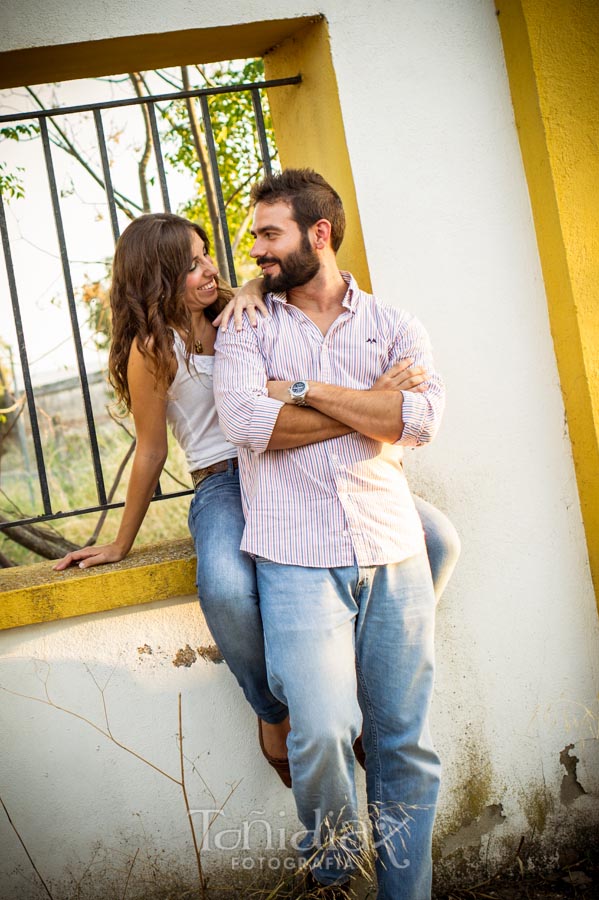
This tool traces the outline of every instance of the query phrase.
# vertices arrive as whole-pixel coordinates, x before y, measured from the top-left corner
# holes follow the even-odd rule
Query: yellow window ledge
[[[0,630],[137,605],[196,593],[195,580],[196,561],[192,542],[187,539],[149,545],[133,551],[121,562],[83,570],[73,567],[63,572],[55,572],[51,561],[2,570],[0,574]]]

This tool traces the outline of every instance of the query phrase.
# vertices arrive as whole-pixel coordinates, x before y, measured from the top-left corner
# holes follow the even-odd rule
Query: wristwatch
[[[297,405],[302,406],[307,406],[306,399],[309,388],[308,382],[304,380],[300,380],[293,383],[288,390],[292,402]]]

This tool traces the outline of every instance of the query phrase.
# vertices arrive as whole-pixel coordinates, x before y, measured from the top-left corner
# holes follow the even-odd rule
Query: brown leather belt
[[[228,464],[232,462],[234,470],[238,468],[238,462],[237,458],[232,458],[232,459],[220,461],[208,467],[196,470],[190,473],[193,484],[194,490],[200,485],[202,481],[213,474],[228,471]]]

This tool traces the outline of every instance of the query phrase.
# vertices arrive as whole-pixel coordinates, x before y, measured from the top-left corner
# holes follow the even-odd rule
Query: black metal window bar
[[[25,393],[30,421],[43,513],[0,524],[0,531],[12,527],[123,507],[125,502],[108,502],[92,406],[63,223],[47,124],[48,118],[74,113],[93,112],[104,181],[104,186],[114,241],[119,239],[119,227],[101,111],[117,107],[144,105],[149,115],[156,163],[164,211],[171,212],[168,187],[155,110],[155,103],[192,98],[199,98],[209,157],[209,161],[217,198],[221,226],[225,244],[230,283],[237,287],[237,281],[217,157],[217,152],[207,97],[223,93],[250,92],[259,142],[261,158],[265,173],[271,173],[271,160],[260,92],[265,89],[301,83],[301,75],[290,78],[190,90],[68,107],[39,110],[29,113],[0,116],[0,124],[37,120],[40,131],[57,235],[87,427],[98,501],[97,506],[65,511],[53,509],[21,314],[3,198],[0,191],[0,228]],[[153,500],[160,500],[183,496],[192,493],[191,489],[163,494],[158,484]]]

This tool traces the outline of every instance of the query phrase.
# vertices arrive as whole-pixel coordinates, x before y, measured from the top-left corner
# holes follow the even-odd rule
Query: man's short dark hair
[[[290,205],[293,217],[303,234],[320,219],[327,219],[331,224],[331,246],[336,253],[342,242],[345,229],[345,215],[340,197],[321,175],[310,169],[286,169],[280,174],[271,174],[252,186],[251,200],[254,205],[259,202],[270,204],[282,201]]]

